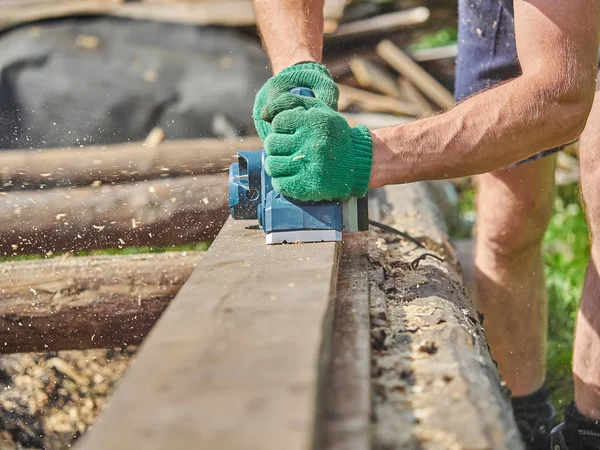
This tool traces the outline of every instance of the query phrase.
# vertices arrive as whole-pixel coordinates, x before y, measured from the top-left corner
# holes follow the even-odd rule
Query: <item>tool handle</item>
[[[289,90],[289,93],[296,95],[307,97],[311,97],[314,98],[315,96],[312,90],[308,88],[304,87],[296,87]]]

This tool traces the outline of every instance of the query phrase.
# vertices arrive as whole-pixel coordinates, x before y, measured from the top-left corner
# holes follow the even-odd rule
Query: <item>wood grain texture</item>
[[[0,151],[0,192],[44,187],[89,185],[93,183],[109,183],[139,181],[167,177],[224,172],[234,160],[236,152],[243,150],[257,150],[263,147],[259,138],[232,140],[214,139],[180,140],[166,141],[152,147],[141,142],[112,145],[55,149],[33,150],[8,150]]]
[[[158,254],[60,258],[0,263],[0,352],[5,353],[117,347],[140,343],[199,262],[204,252],[173,252]]]
[[[267,246],[262,230],[246,228],[255,222],[229,220],[190,278],[150,334],[108,408],[79,447],[84,450],[142,448],[146,450],[159,449],[309,449],[313,443],[318,386],[324,383],[318,378],[328,350],[331,327],[331,309],[337,275],[338,245],[331,243]]]
[[[116,185],[108,185],[96,187],[58,188],[39,191],[21,191],[0,193],[0,216],[4,218],[0,223],[0,256],[30,253],[44,254],[102,248],[110,248],[141,245],[164,246],[210,240],[218,233],[228,214],[227,197],[227,175],[223,174],[192,176]]]

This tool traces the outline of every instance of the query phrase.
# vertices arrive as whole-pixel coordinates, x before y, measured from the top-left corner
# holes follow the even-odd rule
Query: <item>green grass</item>
[[[198,243],[179,245],[175,245],[163,247],[146,246],[132,247],[126,247],[119,249],[108,249],[77,251],[71,255],[75,256],[88,256],[111,255],[125,255],[151,253],[156,253],[184,251],[206,251],[210,246],[211,242],[198,242]],[[64,253],[53,253],[45,255],[41,254],[23,255],[19,255],[8,257],[0,257],[0,262],[41,259],[57,257],[64,255]]]
[[[571,373],[572,343],[574,326],[590,250],[587,224],[582,206],[579,199],[579,191],[576,185],[560,187],[555,204],[555,211],[544,239],[544,259],[546,270],[546,282],[549,304],[549,339],[547,363],[548,367],[548,384],[552,391],[555,404],[560,410],[573,398],[573,388]]]
[[[572,343],[574,326],[590,250],[587,224],[582,205],[579,198],[579,190],[577,185],[558,187],[555,209],[543,241],[543,254],[546,276],[546,285],[549,303],[549,317],[547,365],[548,375],[547,383],[552,393],[552,399],[561,417],[563,407],[573,398],[573,387],[571,374]],[[473,218],[474,202],[474,189],[470,183],[462,182],[458,187],[460,198],[461,217]],[[455,238],[463,238],[466,236],[462,235]]]

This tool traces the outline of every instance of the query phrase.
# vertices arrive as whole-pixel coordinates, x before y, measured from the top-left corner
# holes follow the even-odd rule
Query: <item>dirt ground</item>
[[[104,408],[116,385],[129,366],[135,352],[135,347],[119,350],[64,351],[44,354],[35,353],[4,355],[0,357],[0,450],[17,449],[44,449],[51,450],[69,448],[72,444],[94,421],[99,412]]]

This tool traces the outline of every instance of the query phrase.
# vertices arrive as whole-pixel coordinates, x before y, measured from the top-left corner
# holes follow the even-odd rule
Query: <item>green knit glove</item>
[[[256,129],[263,142],[270,132],[270,124],[262,119],[263,108],[268,104],[274,101],[282,94],[286,94],[292,89],[298,87],[303,87],[310,88],[313,92],[316,98],[320,100],[331,109],[337,110],[337,106],[339,94],[339,90],[327,68],[319,63],[300,63],[287,68],[269,79],[256,95],[253,111],[253,117]]]
[[[351,196],[361,197],[366,194],[369,183],[372,159],[372,143],[370,131],[363,125],[351,128],[343,116],[317,99],[288,94],[283,94],[263,108],[262,119],[271,124],[271,132],[264,141],[266,155],[265,170],[271,176],[274,189],[285,196],[304,201],[343,200]]]

